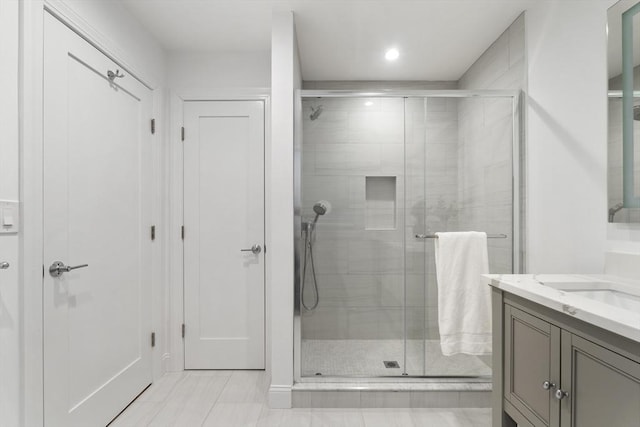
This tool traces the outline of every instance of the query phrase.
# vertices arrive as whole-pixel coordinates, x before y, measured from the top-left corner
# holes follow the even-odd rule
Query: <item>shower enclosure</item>
[[[491,356],[458,355],[444,356],[440,351],[436,276],[433,233],[447,231],[484,231],[489,234],[488,245],[491,274],[519,272],[518,251],[519,212],[518,93],[510,91],[432,91],[361,93],[345,91],[299,91],[295,157],[296,195],[295,381],[330,381],[341,378],[422,377],[472,378],[487,382],[491,375]]]

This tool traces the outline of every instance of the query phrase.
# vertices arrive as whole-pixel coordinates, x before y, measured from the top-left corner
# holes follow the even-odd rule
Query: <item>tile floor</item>
[[[491,423],[490,409],[354,409],[270,409],[267,404],[268,378],[263,371],[187,371],[166,374],[150,387],[111,423],[110,427],[172,426],[181,427],[211,426],[284,427],[394,427],[489,427]]]

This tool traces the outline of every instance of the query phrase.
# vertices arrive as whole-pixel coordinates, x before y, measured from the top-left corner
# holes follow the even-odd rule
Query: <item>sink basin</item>
[[[640,296],[633,295],[628,293],[614,290],[574,290],[568,291],[575,295],[578,295],[611,305],[616,307],[633,311],[640,312]]]
[[[640,312],[640,289],[633,286],[611,282],[595,281],[588,282],[568,281],[549,282],[545,281],[543,285],[575,295],[587,298],[619,308],[636,312]]]

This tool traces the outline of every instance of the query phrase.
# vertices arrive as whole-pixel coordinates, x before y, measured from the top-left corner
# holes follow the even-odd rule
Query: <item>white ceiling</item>
[[[269,51],[271,41],[271,18],[273,10],[293,10],[295,17],[304,80],[457,80],[489,46],[534,0],[119,0],[160,43],[167,51],[214,52],[238,52]],[[383,59],[384,51],[391,46],[398,47],[401,57],[391,64]]]

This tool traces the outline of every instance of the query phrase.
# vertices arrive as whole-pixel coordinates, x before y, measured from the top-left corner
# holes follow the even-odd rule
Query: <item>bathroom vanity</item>
[[[607,276],[541,275],[486,275],[492,287],[493,333],[493,426],[602,427],[640,427],[640,282]]]

